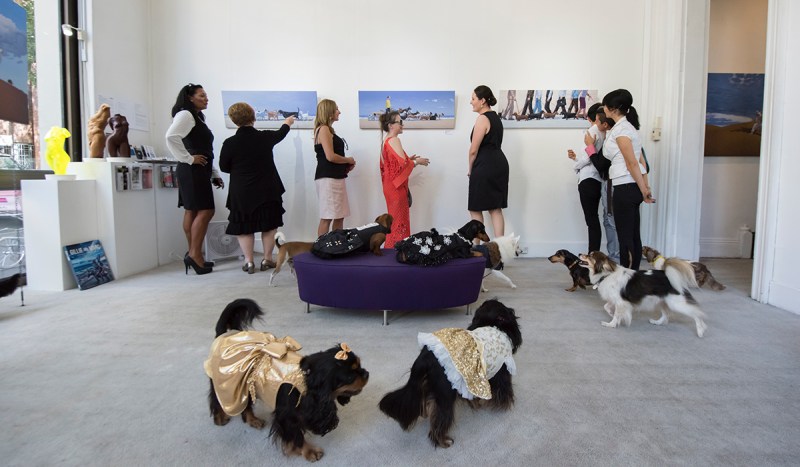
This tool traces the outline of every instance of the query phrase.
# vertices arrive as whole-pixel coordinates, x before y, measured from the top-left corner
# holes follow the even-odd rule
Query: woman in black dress
[[[260,271],[275,267],[272,257],[275,233],[278,227],[283,226],[282,216],[285,211],[282,205],[282,195],[285,189],[274,162],[273,147],[285,138],[295,120],[293,116],[287,117],[280,129],[274,131],[258,130],[253,127],[255,120],[255,111],[248,103],[240,102],[232,105],[228,110],[228,115],[232,122],[238,126],[236,134],[224,141],[220,153],[219,167],[222,171],[230,174],[230,186],[226,205],[229,210],[227,234],[236,235],[245,258],[245,263],[242,269],[250,274],[255,272],[254,255],[254,232],[261,232],[262,244],[264,248],[264,257],[260,264]]]
[[[166,134],[167,147],[178,162],[176,173],[179,186],[178,207],[184,207],[183,228],[190,248],[184,258],[187,273],[190,266],[198,275],[212,272],[213,263],[204,262],[202,247],[208,225],[214,214],[215,208],[211,185],[221,188],[225,185],[213,166],[213,135],[205,122],[205,117],[202,112],[208,105],[208,97],[202,86],[190,83],[182,88],[172,109],[173,121]]]
[[[503,136],[503,127],[499,116],[490,108],[498,102],[488,86],[481,85],[474,89],[471,100],[472,109],[479,114],[471,134],[471,143],[469,151],[469,166],[468,170],[469,184],[468,208],[471,218],[484,222],[483,211],[489,211],[495,237],[504,236],[504,218],[502,209],[507,207],[509,175],[509,166],[501,147]]]

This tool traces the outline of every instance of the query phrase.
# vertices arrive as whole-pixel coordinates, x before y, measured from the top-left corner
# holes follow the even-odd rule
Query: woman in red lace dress
[[[406,154],[398,137],[403,131],[403,121],[397,111],[391,111],[381,115],[379,119],[382,131],[387,133],[382,147],[380,165],[382,184],[388,212],[393,218],[391,233],[386,236],[384,248],[393,248],[395,243],[409,236],[410,230],[409,210],[410,202],[408,180],[413,169],[416,165],[428,166],[429,159],[415,155],[410,157]]]

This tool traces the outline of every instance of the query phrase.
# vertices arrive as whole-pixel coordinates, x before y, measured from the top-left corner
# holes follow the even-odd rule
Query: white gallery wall
[[[603,93],[623,86],[639,97],[642,79],[643,29],[641,20],[622,28],[605,28],[603,33],[586,34],[582,29],[589,24],[576,22],[575,11],[591,11],[595,26],[618,22],[621,17],[636,19],[644,16],[641,1],[617,1],[599,8],[595,2],[580,0],[555,3],[503,1],[488,5],[481,1],[449,2],[407,1],[400,4],[350,0],[335,2],[293,2],[177,0],[151,3],[148,30],[152,43],[153,145],[164,151],[163,135],[170,122],[169,110],[180,87],[188,82],[201,83],[210,95],[208,122],[215,134],[217,148],[234,130],[224,129],[220,90],[317,90],[319,98],[335,99],[343,114],[334,129],[346,140],[358,163],[347,182],[353,215],[345,221],[345,226],[363,225],[385,210],[378,167],[380,132],[357,128],[358,90],[456,90],[456,129],[452,130],[408,130],[402,138],[407,151],[430,157],[430,167],[417,169],[410,180],[415,203],[411,210],[412,231],[437,227],[459,227],[468,220],[466,167],[470,132],[476,117],[468,104],[473,87],[485,83],[493,89],[560,88],[593,88]],[[512,169],[506,231],[520,233],[532,256],[546,256],[559,247],[585,251],[586,231],[577,195],[576,182],[566,150],[582,146],[582,130],[506,130],[503,147]],[[315,163],[311,130],[294,130],[276,149],[276,161],[288,193],[284,197],[286,230],[289,238],[313,239],[318,218],[313,177]],[[597,45],[600,40],[621,58],[610,64]],[[224,192],[217,192],[218,218],[225,218]]]
[[[700,235],[700,255],[707,257],[750,257],[750,231],[755,228],[759,170],[759,157],[709,157],[704,159],[703,180],[702,213]],[[767,0],[710,0],[708,73],[763,73],[766,55],[767,15]]]

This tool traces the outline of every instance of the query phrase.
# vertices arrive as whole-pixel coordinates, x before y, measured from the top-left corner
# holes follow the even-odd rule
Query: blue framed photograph
[[[398,111],[406,129],[422,128],[437,129],[451,129],[455,127],[455,91],[450,90],[442,91],[359,91],[359,127],[363,129],[379,129],[379,115],[394,110]]]
[[[742,73],[709,73],[707,89],[706,126],[704,156],[743,156],[758,157],[760,153],[764,91],[764,74]]]

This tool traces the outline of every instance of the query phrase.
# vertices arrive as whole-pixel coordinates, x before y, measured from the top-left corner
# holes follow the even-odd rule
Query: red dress
[[[409,236],[410,230],[408,195],[408,179],[414,167],[414,162],[404,153],[399,156],[389,143],[390,137],[384,143],[381,155],[380,168],[384,195],[386,201],[388,213],[392,215],[393,221],[390,234],[387,234],[384,246],[386,248],[393,248],[395,243]]]

